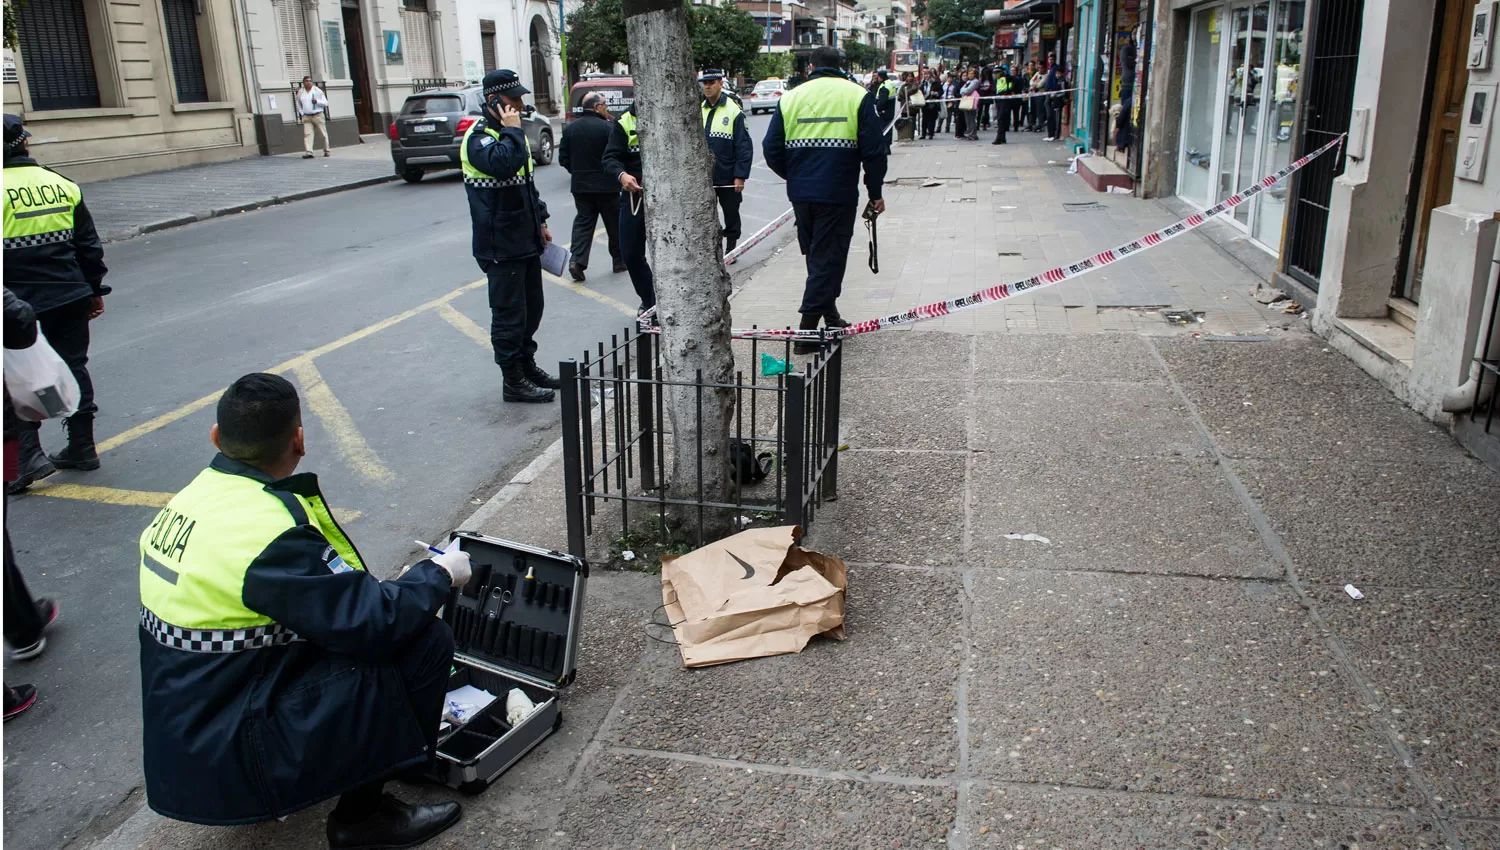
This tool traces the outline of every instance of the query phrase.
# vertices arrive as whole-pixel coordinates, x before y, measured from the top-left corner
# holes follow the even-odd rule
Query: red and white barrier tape
[[[1040,91],[1012,94],[981,96],[979,100],[1004,100],[1027,99],[1071,92],[1078,91],[1077,87],[1050,91]],[[926,99],[925,104],[956,102],[966,98],[960,97],[955,98]],[[921,105],[913,105],[919,109]],[[910,106],[909,101],[909,97],[907,101]]]
[[[816,340],[865,334],[896,326],[942,317],[960,311],[1003,300],[1069,280],[1120,261],[1128,256],[1151,248],[1200,226],[1209,219],[1234,208],[1280,182],[1318,157],[1337,147],[1341,149],[1345,137],[1341,135],[1320,148],[1302,157],[1243,191],[1224,200],[1212,207],[1119,247],[1105,251],[1070,265],[1056,267],[1018,282],[997,285],[959,298],[937,302],[885,317],[862,321],[845,328],[817,330],[775,329],[734,329],[731,336],[740,339],[795,339]]]

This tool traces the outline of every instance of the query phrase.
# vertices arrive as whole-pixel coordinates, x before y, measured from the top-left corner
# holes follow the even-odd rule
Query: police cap
[[[10,114],[4,114],[4,148],[8,152],[18,149],[30,134],[23,126],[21,117]]]
[[[701,83],[717,80],[721,80],[726,76],[722,69],[709,68],[702,71],[696,80]]]
[[[498,95],[518,98],[531,92],[521,83],[515,71],[508,69],[497,69],[487,73],[483,80],[483,93],[486,100]]]

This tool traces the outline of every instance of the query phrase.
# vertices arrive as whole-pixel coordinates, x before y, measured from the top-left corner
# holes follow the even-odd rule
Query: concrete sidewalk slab
[[[1077,381],[1021,381],[980,384],[975,391],[975,406],[1000,415],[975,417],[971,448],[1001,454],[1024,454],[1063,450],[1079,456],[1110,455],[1120,456],[1203,457],[1209,453],[1208,443],[1194,427],[1183,403],[1159,384],[1101,383]]]
[[[83,195],[103,241],[112,242],[207,219],[396,180],[387,143],[383,138],[373,143],[339,149],[332,157],[306,160],[299,154],[261,156],[83,184]]]
[[[809,547],[838,554],[847,561],[911,564],[921,566],[960,563],[964,547],[966,477],[967,459],[959,454],[882,451],[857,452],[852,450],[841,454],[839,464],[839,498],[819,509],[807,539]]]

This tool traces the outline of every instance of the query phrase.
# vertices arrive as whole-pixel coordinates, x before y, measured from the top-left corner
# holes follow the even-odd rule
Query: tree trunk
[[[623,0],[642,153],[648,249],[655,280],[665,376],[668,381],[694,383],[700,374],[704,383],[731,384],[733,377],[729,310],[730,278],[724,266],[716,201],[712,189],[712,160],[705,141],[685,7],[683,0]],[[667,387],[664,402],[672,427],[672,462],[667,489],[671,498],[699,499],[699,476],[705,501],[729,502],[731,482],[727,451],[734,401],[732,389],[703,389],[701,396],[693,387]],[[703,541],[721,538],[730,531],[731,518],[723,511],[704,511]],[[698,511],[686,508],[675,515],[690,538],[697,538]]]

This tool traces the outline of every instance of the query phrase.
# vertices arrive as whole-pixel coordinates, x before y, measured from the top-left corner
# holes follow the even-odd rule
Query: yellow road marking
[[[131,490],[88,485],[42,481],[34,484],[25,492],[32,495],[123,506],[133,506],[163,508],[175,494],[162,492]],[[341,522],[351,522],[363,515],[357,510],[333,509],[333,515]]]
[[[309,407],[322,422],[332,437],[339,451],[355,470],[368,479],[377,483],[386,484],[395,480],[395,474],[385,465],[359,432],[348,410],[335,396],[314,364],[309,360],[295,365],[291,370],[300,384]]]
[[[486,281],[482,279],[470,283],[447,294],[399,314],[380,321],[284,362],[265,371],[273,373],[286,372],[303,363],[310,363],[314,358],[331,352],[427,311],[449,303],[463,293],[485,285]],[[217,401],[224,390],[220,390],[167,413],[142,423],[99,443],[96,449],[100,452],[109,451],[188,416]]]
[[[450,304],[445,304],[437,309],[438,315],[458,330],[485,348],[489,348],[491,344],[490,338],[486,331],[470,318],[456,309]]]
[[[615,299],[576,283],[570,282],[544,271],[543,276],[545,281],[561,287],[574,293],[594,300],[628,316],[634,317],[638,314],[635,309]]]

